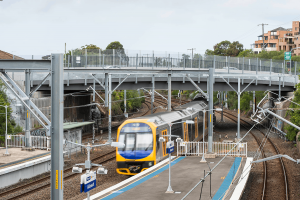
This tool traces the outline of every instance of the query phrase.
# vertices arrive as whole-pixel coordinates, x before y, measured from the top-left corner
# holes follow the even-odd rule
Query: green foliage
[[[113,41],[115,42],[111,42],[106,48],[106,50],[109,49],[124,49],[122,44],[118,41]]]
[[[288,113],[290,116],[290,122],[298,126],[300,126],[300,110],[296,110],[296,109],[293,111],[288,111]],[[289,125],[287,125],[284,127],[287,132],[287,137],[290,141],[294,141],[296,140],[296,136],[299,131],[299,130]],[[296,90],[294,93],[294,97],[293,101],[296,103],[300,104],[300,84],[297,84],[296,86]],[[297,104],[291,103],[290,106],[290,108],[300,108]]]
[[[0,135],[5,135],[6,129],[6,112],[5,107],[1,107],[6,105],[10,106],[10,104],[8,101],[8,99],[6,93],[6,88],[3,83],[4,82],[0,81],[0,121]],[[15,121],[11,118],[12,109],[9,107],[8,106],[7,113],[7,133],[9,134],[18,133],[22,131],[22,129],[20,126],[16,126],[16,125]],[[0,137],[0,142],[4,142],[5,138],[6,137]]]
[[[246,112],[250,110],[250,101],[253,101],[253,93],[248,91],[246,91],[242,93],[240,99],[240,107],[241,111],[246,111]],[[227,101],[229,109],[237,109],[238,107],[238,97],[235,91],[230,91],[227,93],[228,101]],[[265,95],[264,91],[255,91],[256,101],[256,103],[260,102],[261,100]]]
[[[243,51],[243,44],[241,44],[237,41],[231,42],[227,40],[221,42],[216,44],[213,48],[215,50],[211,50],[207,49],[205,53],[208,55],[212,55],[227,56],[235,57],[239,55],[239,53]]]

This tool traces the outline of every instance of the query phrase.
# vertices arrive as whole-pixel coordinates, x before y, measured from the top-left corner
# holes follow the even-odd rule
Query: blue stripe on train
[[[119,154],[123,157],[127,159],[140,159],[144,158],[148,156],[152,153],[153,150],[146,150],[148,151],[142,150],[138,150],[134,151],[128,150],[130,151],[119,151]]]

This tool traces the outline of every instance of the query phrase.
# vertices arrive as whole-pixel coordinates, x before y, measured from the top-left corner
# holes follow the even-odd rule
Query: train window
[[[184,131],[184,141],[189,141],[188,132],[188,124],[187,123],[183,123]]]
[[[162,143],[163,152],[163,156],[166,156],[167,155],[166,150],[166,143],[168,142],[168,138],[167,137],[163,137],[165,138],[165,142]],[[167,135],[167,129],[162,131],[162,136],[165,135]]]
[[[131,134],[126,134],[126,144],[125,151],[128,150],[134,150],[135,148],[135,134],[133,133]]]
[[[199,137],[198,136],[198,118],[196,117],[194,121],[195,127],[195,138]]]
[[[149,133],[137,133],[136,140],[136,150],[143,150],[145,151],[154,149],[153,148],[153,136],[151,132]]]

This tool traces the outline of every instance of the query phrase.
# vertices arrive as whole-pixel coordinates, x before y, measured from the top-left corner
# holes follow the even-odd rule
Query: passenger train
[[[130,175],[134,175],[145,170],[161,161],[169,156],[166,151],[166,144],[168,141],[168,137],[163,137],[167,140],[164,142],[159,142],[159,138],[169,133],[169,127],[168,123],[178,123],[171,126],[172,135],[177,135],[185,141],[198,141],[202,139],[203,121],[203,113],[201,110],[208,110],[208,103],[204,98],[200,97],[184,105],[177,107],[174,111],[157,113],[133,119],[129,119],[122,123],[118,129],[117,136],[117,141],[125,144],[125,148],[117,148],[116,155],[117,167],[117,171],[119,174]],[[179,123],[187,120],[192,120],[196,123],[193,124]],[[206,118],[205,131],[207,134],[208,116],[206,112]],[[189,107],[193,108],[193,110],[187,108]],[[213,120],[215,121],[215,116],[213,116]]]

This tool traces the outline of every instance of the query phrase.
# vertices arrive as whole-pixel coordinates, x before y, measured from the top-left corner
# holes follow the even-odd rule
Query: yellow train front
[[[159,137],[166,135],[169,131],[169,123],[177,123],[172,126],[172,135],[177,135],[185,141],[198,141],[201,136],[202,139],[202,134],[198,134],[198,130],[202,130],[203,116],[201,109],[207,109],[207,103],[202,101],[194,101],[180,107],[174,111],[157,113],[142,117],[127,120],[118,128],[117,141],[125,144],[125,148],[117,148],[116,156],[117,166],[117,171],[119,174],[130,175],[134,175],[154,165],[160,161],[168,157],[166,150],[166,144],[169,138],[165,137],[166,141],[161,143],[159,141]],[[184,123],[180,123],[186,120],[194,120],[195,124],[191,125]],[[188,107],[194,107],[196,111],[190,111],[186,109]],[[205,130],[207,130],[207,123],[205,126]]]

